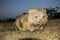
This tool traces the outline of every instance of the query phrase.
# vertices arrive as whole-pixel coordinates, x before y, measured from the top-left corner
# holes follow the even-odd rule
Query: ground
[[[1,22],[0,23],[0,40],[60,40],[60,19],[51,19],[53,20],[49,20],[49,21],[46,26],[45,26],[43,30],[36,30],[33,32],[27,31],[21,32],[23,31],[19,32],[21,31],[16,31],[13,25],[14,22],[3,22],[5,23]]]

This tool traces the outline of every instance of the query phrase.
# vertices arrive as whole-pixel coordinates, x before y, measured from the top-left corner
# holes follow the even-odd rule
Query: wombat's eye
[[[46,16],[43,16],[43,20],[45,17]]]
[[[37,18],[37,16],[34,17]]]

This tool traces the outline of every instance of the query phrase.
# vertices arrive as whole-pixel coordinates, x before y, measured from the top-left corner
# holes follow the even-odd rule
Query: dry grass
[[[45,27],[43,30],[36,30],[34,32],[25,31],[25,32],[23,32],[21,31],[20,33],[19,31],[10,31],[11,30],[9,27],[11,26],[13,28],[11,24],[13,24],[13,23],[11,23],[9,24],[7,23],[9,26],[8,26],[9,29],[7,29],[7,27],[6,27],[6,30],[5,29],[2,29],[5,28],[5,27],[2,28],[2,27],[0,28],[1,30],[0,30],[0,40],[60,40],[60,19],[49,20],[48,24]],[[2,31],[3,30],[3,32]],[[5,30],[5,31],[4,30]],[[7,31],[8,30],[8,31]]]

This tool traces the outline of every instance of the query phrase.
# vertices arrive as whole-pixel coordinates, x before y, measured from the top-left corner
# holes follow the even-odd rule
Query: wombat
[[[17,18],[15,23],[17,28],[21,31],[27,31],[25,30],[33,31],[39,29],[43,29],[44,25],[47,24],[48,20],[48,16],[45,9],[34,8],[36,9],[31,9],[25,14],[20,17]]]

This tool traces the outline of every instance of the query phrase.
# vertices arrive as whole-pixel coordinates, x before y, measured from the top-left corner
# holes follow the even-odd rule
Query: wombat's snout
[[[39,40],[36,38],[21,38],[23,39],[18,39],[21,40]]]

